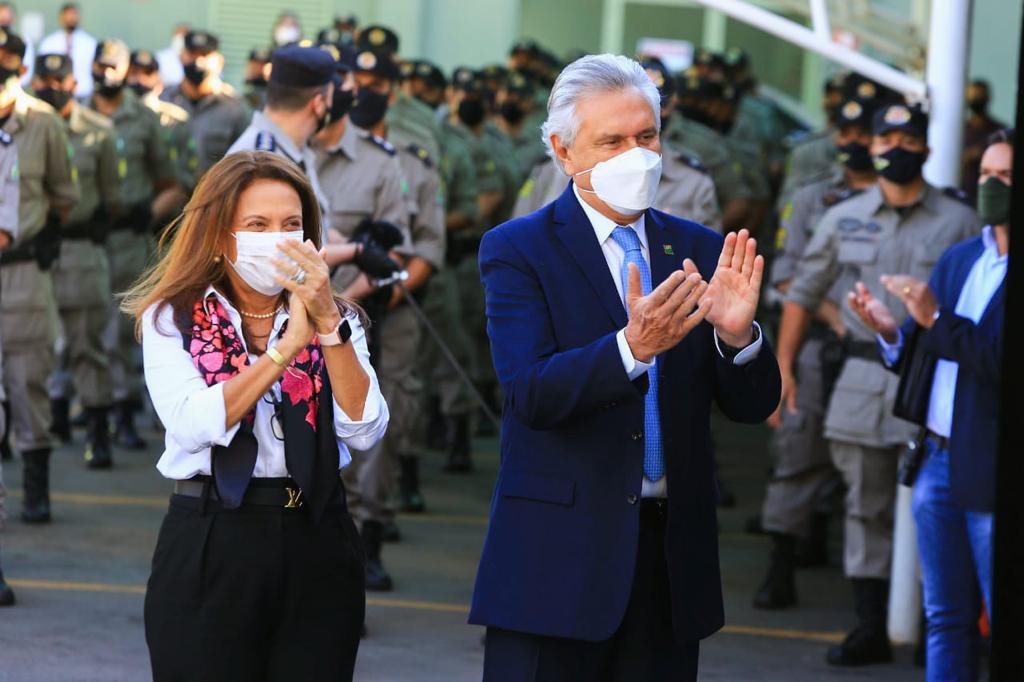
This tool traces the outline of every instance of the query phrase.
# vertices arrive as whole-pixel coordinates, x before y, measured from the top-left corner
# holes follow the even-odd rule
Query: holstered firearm
[[[52,211],[47,214],[47,219],[42,229],[32,238],[0,254],[0,265],[5,265],[35,260],[42,271],[48,270],[59,256],[62,237],[59,214]]]

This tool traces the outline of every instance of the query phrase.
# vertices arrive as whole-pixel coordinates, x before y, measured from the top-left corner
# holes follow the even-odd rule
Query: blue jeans
[[[925,459],[913,488],[913,514],[916,522],[920,558],[924,584],[924,600],[928,626],[927,637],[927,682],[970,681],[978,680],[978,641],[976,625],[980,612],[979,587],[986,604],[991,605],[992,565],[992,514],[968,510],[951,499],[949,483],[949,454],[928,440]]]

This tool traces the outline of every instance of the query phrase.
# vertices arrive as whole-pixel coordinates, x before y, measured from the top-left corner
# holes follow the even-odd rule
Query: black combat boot
[[[409,513],[421,513],[425,511],[425,501],[420,491],[419,478],[419,458],[414,456],[400,456],[400,487],[401,511]]]
[[[447,436],[445,419],[441,412],[441,407],[440,398],[435,396],[430,399],[427,411],[427,447],[433,450],[444,450],[447,444],[446,439]]]
[[[0,607],[15,605],[15,597],[14,593],[8,584],[5,582],[2,570],[2,566],[0,566]]]
[[[51,519],[49,492],[49,460],[51,452],[49,448],[23,451],[22,455],[23,463],[23,509],[21,517],[25,523],[48,523]]]
[[[134,422],[134,414],[136,410],[136,404],[132,401],[119,401],[115,407],[116,414],[115,419],[115,443],[129,449],[142,450],[146,448],[146,443],[137,432]]]
[[[772,533],[773,547],[770,566],[766,578],[754,596],[753,603],[755,608],[772,610],[786,608],[797,604],[797,595],[795,585],[795,556],[797,539],[794,535],[782,533]]]
[[[72,435],[70,417],[70,400],[63,398],[51,399],[51,406],[52,420],[50,429],[50,433],[59,439],[61,443],[66,445],[72,441]]]
[[[3,401],[2,406],[4,417],[4,423],[6,427],[3,431],[2,439],[0,439],[0,461],[9,461],[13,459],[13,455],[10,446],[11,418],[11,410],[9,401]]]
[[[876,578],[852,578],[855,606],[859,622],[855,629],[851,631],[842,643],[829,648],[825,659],[830,665],[850,667],[892,662],[892,654],[887,632],[887,615],[889,584],[887,580]]]
[[[455,473],[471,472],[473,468],[471,456],[470,425],[470,418],[468,414],[449,418],[449,448],[447,462],[444,467],[444,472]]]
[[[84,457],[87,467],[91,469],[106,469],[112,467],[112,461],[108,415],[108,407],[93,407],[85,409],[88,415],[87,433],[88,437]]]
[[[382,540],[382,523],[375,521],[364,521],[362,525],[361,534],[366,560],[365,573],[365,589],[369,591],[391,591],[393,587],[392,579],[383,566],[381,558]]]
[[[828,535],[829,515],[824,513],[815,513],[812,517],[809,535],[798,540],[796,552],[796,567],[801,568],[808,568],[828,565]]]

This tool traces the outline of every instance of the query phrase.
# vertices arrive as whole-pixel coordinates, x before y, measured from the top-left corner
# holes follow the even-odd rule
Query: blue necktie
[[[644,474],[650,481],[659,481],[664,475],[664,464],[662,452],[660,420],[658,401],[658,380],[657,361],[648,372],[649,380],[649,388],[645,397],[644,424]],[[624,299],[628,295],[629,263],[635,263],[639,269],[643,295],[649,294],[652,289],[652,278],[650,268],[642,253],[640,240],[636,232],[630,227],[615,227],[611,236],[625,253],[621,271],[621,277]],[[627,316],[629,311],[627,302]]]

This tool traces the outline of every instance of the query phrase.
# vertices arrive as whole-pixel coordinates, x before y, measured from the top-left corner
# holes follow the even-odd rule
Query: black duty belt
[[[242,506],[252,506],[273,507],[287,509],[298,509],[304,506],[302,493],[296,482],[289,478],[252,478],[242,501]],[[178,496],[200,500],[205,498],[212,503],[219,503],[220,499],[212,479],[207,476],[197,476],[192,479],[175,481],[174,494]],[[328,504],[340,503],[344,500],[340,479],[337,488]]]
[[[925,441],[931,441],[938,449],[948,451],[949,447],[949,438],[938,434],[929,429],[927,429],[925,437]]]
[[[847,347],[847,354],[849,358],[855,358],[880,363],[882,362],[881,353],[879,347],[875,342],[855,341],[849,341]]]

